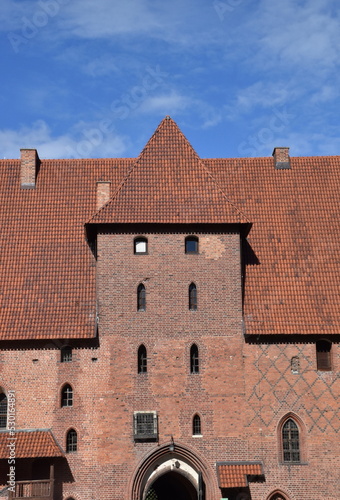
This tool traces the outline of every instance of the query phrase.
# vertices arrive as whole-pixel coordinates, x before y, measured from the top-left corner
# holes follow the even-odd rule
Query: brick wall
[[[79,450],[66,456],[74,479],[63,484],[63,496],[83,500],[102,499],[129,500],[134,474],[148,454],[172,442],[186,448],[206,464],[207,500],[217,500],[222,496],[216,484],[216,461],[241,460],[263,460],[266,483],[250,483],[251,499],[266,500],[274,490],[280,489],[292,500],[336,500],[339,496],[339,352],[337,343],[333,347],[334,371],[316,372],[315,343],[270,344],[245,342],[243,337],[240,256],[240,243],[238,234],[199,234],[200,254],[184,254],[185,234],[148,234],[148,255],[135,255],[133,249],[134,234],[98,234],[97,290],[99,321],[99,348],[81,347],[74,349],[72,363],[60,363],[60,344],[48,342],[43,349],[19,349],[2,351],[0,362],[1,386],[6,390],[15,389],[17,401],[17,428],[50,428],[64,450],[66,433],[72,426],[79,434]],[[287,413],[297,416],[303,440],[303,462],[298,465],[281,464],[278,434],[279,424]],[[146,410],[158,412],[159,442],[135,442],[133,438],[133,412]],[[60,390],[66,382],[74,388],[74,406],[60,409]],[[148,373],[137,374],[137,351],[142,342],[148,350]],[[198,374],[190,373],[190,348],[193,342],[199,347],[200,369]],[[191,281],[197,285],[198,311],[188,311],[188,288]],[[136,290],[140,282],[146,287],[146,311],[137,311]],[[192,418],[197,413],[201,416],[202,437],[192,436]],[[299,373],[292,373],[291,357],[299,357]]]

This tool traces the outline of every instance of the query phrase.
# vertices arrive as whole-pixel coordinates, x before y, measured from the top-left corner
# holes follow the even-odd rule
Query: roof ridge
[[[203,168],[206,172],[208,174],[226,199],[229,204],[243,217],[250,223],[250,221],[246,215],[230,200],[213,175],[211,171],[209,170],[200,157],[198,157]]]

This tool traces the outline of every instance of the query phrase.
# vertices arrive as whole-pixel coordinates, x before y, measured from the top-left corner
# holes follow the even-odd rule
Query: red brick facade
[[[299,188],[299,159],[289,158],[289,164],[277,169],[270,159],[240,159],[237,167],[232,160],[200,160],[172,121],[166,118],[137,160],[41,160],[34,189],[20,190],[20,161],[0,161],[3,196],[3,275],[0,383],[3,394],[15,393],[15,431],[21,431],[15,462],[16,482],[49,479],[51,464],[55,478],[52,495],[55,499],[96,500],[165,500],[169,498],[196,500],[338,500],[340,493],[339,327],[338,250],[332,201],[333,183],[319,193],[318,206],[312,206],[314,183],[307,192]],[[340,158],[304,160],[315,174],[317,166],[339,177]],[[317,370],[316,341],[329,340],[330,351],[320,355],[330,359],[330,370]],[[4,439],[0,463],[4,488],[10,465]],[[187,236],[197,237],[198,252],[185,252]],[[68,383],[72,391],[72,403],[63,403],[63,390]],[[136,251],[136,237],[146,239],[146,253]],[[0,433],[11,439],[9,403],[7,424]],[[62,359],[61,347],[72,346],[72,358]],[[307,215],[323,212],[323,222]],[[71,429],[77,432],[77,442],[72,441]],[[189,285],[197,287],[190,299]],[[206,180],[207,191],[196,179]],[[138,299],[139,284],[144,294]],[[153,198],[145,195],[148,186]]]

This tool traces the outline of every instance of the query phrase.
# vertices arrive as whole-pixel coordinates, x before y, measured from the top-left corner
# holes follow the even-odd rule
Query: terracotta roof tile
[[[19,431],[15,432],[13,437],[9,432],[3,431],[0,432],[0,459],[9,459],[9,449],[8,445],[14,442],[15,444],[15,459],[24,458],[53,457],[63,457],[64,453],[56,441],[51,431],[49,430],[26,430],[24,431]]]
[[[84,224],[96,210],[96,181],[109,179],[114,187],[118,186],[126,174],[131,164],[131,159],[94,160],[42,160],[38,177],[36,189],[24,190],[20,189],[20,160],[0,161],[0,218],[1,222],[0,245],[2,250],[0,265],[2,279],[0,289],[0,339],[90,338],[95,336],[96,301],[95,292],[95,260],[85,236]]]
[[[94,223],[248,223],[248,220],[228,198],[194,150],[175,123],[170,117],[166,117],[159,126],[113,197],[89,222]]]
[[[263,468],[262,463],[258,462],[233,462],[235,463],[230,462],[228,463],[217,463],[217,470],[219,486],[221,488],[227,488],[246,487],[251,479],[249,476],[263,476]]]
[[[92,218],[92,222],[222,222],[245,222],[248,218],[252,224],[248,239],[244,303],[245,334],[340,334],[340,282],[339,277],[340,247],[338,243],[339,217],[340,157],[291,158],[291,169],[275,170],[273,158],[200,159],[171,119],[162,122],[138,159],[56,160],[42,160],[35,190],[20,190],[20,160],[0,160],[0,240],[1,250],[0,267],[2,279],[0,287],[0,339],[13,340],[17,339],[90,338],[95,335],[96,302],[95,289],[95,260],[85,236],[84,224]],[[110,181],[114,199],[96,214],[96,184],[98,180]]]

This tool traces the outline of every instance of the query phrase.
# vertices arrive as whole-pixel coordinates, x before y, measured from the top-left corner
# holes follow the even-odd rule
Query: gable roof
[[[38,430],[24,430],[7,432],[9,431],[0,432],[0,459],[8,459],[9,455],[9,449],[8,447],[11,442],[15,441],[15,459],[26,458],[59,457],[64,457],[64,453],[50,430],[49,429],[43,430]]]
[[[20,160],[0,160],[0,270],[2,278],[0,285],[0,340],[94,338],[96,330],[95,258],[86,239],[84,226],[88,221],[109,220],[119,198],[115,197],[96,214],[96,181],[111,181],[111,192],[121,196],[124,188],[129,200],[135,195],[126,188],[128,181],[131,189],[136,185],[141,171],[154,172],[153,158],[157,158],[157,147],[162,160],[156,164],[161,169],[164,161],[168,161],[166,169],[170,179],[162,188],[165,201],[163,207],[170,209],[181,201],[181,219],[193,221],[196,207],[187,213],[184,208],[199,200],[185,179],[183,185],[189,189],[188,202],[172,176],[171,164],[182,165],[188,176],[195,172],[194,184],[207,178],[211,190],[218,203],[212,221],[227,214],[234,222],[245,213],[252,224],[245,250],[245,280],[244,303],[245,333],[252,335],[274,335],[293,334],[338,335],[340,330],[339,219],[340,156],[290,158],[291,169],[275,170],[273,158],[199,159],[171,119],[162,122],[161,141],[154,135],[138,159],[42,160],[35,189],[27,190],[20,189]],[[118,220],[134,221],[139,213],[133,211],[130,219],[129,206],[125,203]],[[204,217],[210,212],[209,197],[206,190],[197,186],[201,190],[206,209]],[[170,162],[164,153],[170,149],[171,136],[177,140]],[[173,187],[177,192],[174,205],[169,194]],[[157,196],[155,182],[152,193]],[[144,183],[141,189],[148,195]],[[135,210],[139,206],[135,198]]]
[[[90,223],[226,223],[233,224],[250,222],[228,198],[173,120],[167,116],[160,124],[112,198],[90,221]]]

